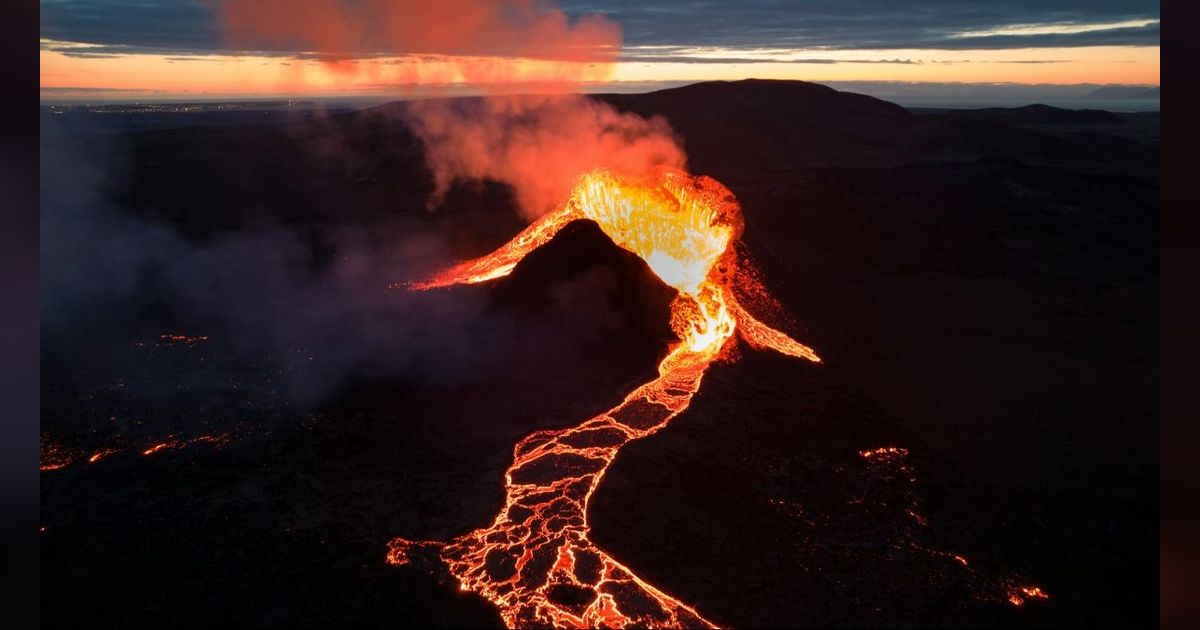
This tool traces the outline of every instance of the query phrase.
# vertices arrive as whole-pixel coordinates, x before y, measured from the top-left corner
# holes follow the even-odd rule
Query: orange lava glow
[[[193,346],[208,341],[209,337],[205,335],[199,336],[193,336],[174,334],[161,334],[159,340],[159,345],[165,345],[169,344],[174,345],[180,345]]]
[[[536,431],[515,445],[513,462],[505,473],[506,503],[491,525],[445,543],[413,542],[398,537],[389,545],[388,562],[406,565],[415,546],[440,545],[440,557],[465,591],[477,592],[497,606],[507,627],[716,627],[694,609],[637,577],[635,572],[590,542],[586,506],[622,445],[657,432],[688,407],[708,367],[719,359],[730,359],[736,331],[750,346],[820,362],[813,350],[754,318],[734,297],[732,284],[739,263],[731,248],[743,229],[740,207],[730,191],[710,177],[693,177],[674,169],[661,168],[646,181],[631,181],[600,170],[583,176],[560,209],[541,218],[493,253],[455,266],[410,288],[423,290],[463,283],[479,283],[508,275],[524,256],[547,242],[572,220],[592,220],[619,246],[639,256],[660,279],[678,292],[671,306],[671,327],[678,338],[658,366],[658,377],[632,390],[619,405],[568,429]]]
[[[178,443],[172,442],[162,442],[154,445],[144,450],[142,454],[148,456],[168,448],[174,448],[178,446]]]
[[[1008,601],[1014,606],[1022,606],[1029,601],[1036,600],[1048,599],[1049,597],[1043,590],[1035,586],[1014,585],[1009,587],[1008,592]]]
[[[103,448],[93,453],[87,460],[88,463],[95,463],[119,450],[115,448]]]
[[[59,470],[83,462],[93,464],[123,451],[126,447],[113,446],[99,448],[84,458],[85,451],[67,448],[51,440],[44,434],[41,442],[40,469],[43,472]],[[166,440],[151,445],[139,452],[144,456],[152,455],[168,449],[181,449],[196,444],[206,443],[215,446],[222,446],[230,442],[233,437],[228,432],[219,434],[204,434],[185,439],[178,439],[168,436]]]
[[[194,444],[201,443],[207,443],[217,445],[222,445],[227,443],[230,439],[229,434],[218,434],[216,435],[201,435],[185,440],[175,440],[173,439],[155,444],[143,451],[141,455],[148,456],[169,449],[181,449]]]
[[[64,468],[73,462],[76,455],[74,451],[66,448],[52,439],[46,434],[42,434],[40,441],[39,470],[43,472],[58,470]]]
[[[895,458],[908,456],[908,450],[900,447],[881,447],[876,449],[860,451],[859,454],[862,458],[886,460]]]

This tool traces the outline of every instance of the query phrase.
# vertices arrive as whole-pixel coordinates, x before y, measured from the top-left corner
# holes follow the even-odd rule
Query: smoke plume
[[[53,374],[108,373],[132,339],[151,340],[166,332],[209,335],[231,360],[258,362],[269,355],[270,371],[286,372],[287,398],[302,403],[314,402],[339,389],[350,375],[455,378],[456,374],[471,370],[479,349],[478,338],[494,339],[497,324],[482,315],[483,301],[468,294],[423,295],[386,289],[398,277],[407,277],[427,260],[445,255],[441,241],[402,218],[370,225],[346,225],[330,230],[319,247],[336,253],[324,261],[302,237],[290,229],[270,225],[223,233],[202,242],[187,238],[166,221],[132,215],[129,209],[110,201],[114,192],[129,188],[124,173],[131,159],[117,138],[105,134],[60,128],[53,117],[43,118],[41,146],[41,264],[43,352],[64,365]]]
[[[341,60],[387,55],[447,55],[467,59],[485,57],[512,60],[531,60],[564,64],[557,72],[574,71],[577,80],[609,70],[596,65],[612,64],[620,50],[620,27],[600,15],[585,15],[573,21],[551,2],[536,0],[218,0],[220,18],[230,42],[245,49],[310,52]],[[501,72],[497,78],[517,78],[520,65],[503,62],[491,66]],[[467,63],[465,71],[486,70],[486,66]],[[487,72],[473,76],[477,80],[490,77]],[[540,64],[533,67],[543,71],[549,66]]]
[[[526,219],[537,218],[563,201],[576,177],[596,168],[607,168],[628,177],[640,177],[657,164],[685,167],[685,155],[668,123],[660,118],[646,119],[576,93],[585,85],[610,78],[620,47],[620,27],[602,16],[569,17],[552,3],[535,0],[433,1],[419,0],[225,0],[219,5],[228,36],[239,48],[289,50],[316,55],[341,72],[370,72],[373,57],[421,55],[437,62],[422,66],[441,69],[430,73],[415,72],[408,80],[423,87],[468,84],[484,94],[483,100],[414,100],[406,110],[411,126],[426,146],[426,162],[436,185],[428,204],[434,208],[455,182],[490,180],[510,185]],[[523,88],[540,94],[512,95]]]
[[[435,189],[430,203],[434,206],[455,181],[492,179],[510,184],[526,219],[533,219],[553,209],[566,198],[576,177],[591,170],[602,167],[634,178],[647,173],[657,163],[683,168],[685,159],[666,121],[658,117],[650,119],[617,111],[604,103],[578,95],[496,97],[459,103],[443,101],[418,101],[409,106],[412,127],[425,144],[427,164],[434,177]]]

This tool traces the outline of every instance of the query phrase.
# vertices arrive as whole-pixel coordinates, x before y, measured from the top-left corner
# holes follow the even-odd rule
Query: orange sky
[[[778,60],[770,63],[738,63],[618,62],[608,80],[622,82],[728,80],[754,77],[827,81],[906,81],[961,82],[1160,84],[1159,47],[1104,46],[1100,47],[967,50],[738,51],[737,57]],[[352,94],[403,95],[406,85],[436,86],[461,81],[454,64],[428,58],[394,58],[342,63],[341,67],[284,57],[155,55],[71,56],[44,48],[40,51],[42,88],[87,88],[166,96],[290,96]],[[723,50],[697,50],[693,57],[723,57]],[[842,60],[838,63],[788,63],[787,59]],[[529,68],[536,75],[537,61],[517,61],[512,67]],[[897,59],[915,63],[877,63]]]

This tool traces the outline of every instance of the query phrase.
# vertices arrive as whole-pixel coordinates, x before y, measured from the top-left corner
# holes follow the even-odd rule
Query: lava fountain
[[[751,316],[734,297],[733,282],[757,282],[739,271],[733,247],[743,228],[740,206],[730,191],[711,177],[693,177],[677,169],[659,168],[646,180],[625,179],[606,171],[591,172],[578,180],[565,204],[536,221],[496,252],[455,266],[409,288],[420,290],[488,281],[508,275],[521,259],[574,220],[591,219],[619,246],[639,256],[660,279],[678,292],[671,305],[671,328],[678,338],[658,366],[658,377],[632,390],[619,405],[568,429],[536,431],[515,444],[513,462],[505,474],[506,502],[492,524],[447,542],[411,541],[397,537],[389,545],[388,562],[406,564],[414,547],[435,547],[463,590],[478,593],[497,606],[507,627],[716,627],[694,609],[649,584],[589,540],[588,502],[622,445],[657,432],[688,407],[709,365],[730,354],[736,334],[751,346],[817,362],[821,359],[809,348]],[[760,287],[741,287],[745,293],[763,294]]]

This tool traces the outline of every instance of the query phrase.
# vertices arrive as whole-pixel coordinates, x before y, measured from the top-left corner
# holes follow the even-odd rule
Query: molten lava
[[[1014,606],[1021,607],[1028,601],[1047,599],[1050,597],[1040,588],[1035,586],[1012,584],[1008,590],[1008,601]]]
[[[671,327],[678,338],[659,365],[657,378],[633,390],[615,407],[570,429],[536,431],[514,446],[514,461],[505,474],[506,502],[493,524],[443,544],[394,539],[389,547],[389,563],[406,564],[415,546],[441,545],[440,557],[465,590],[477,592],[495,604],[508,627],[716,627],[690,607],[644,581],[588,539],[587,503],[622,445],[656,432],[688,407],[709,365],[728,354],[735,331],[752,347],[772,349],[819,363],[813,350],[752,317],[735,299],[731,282],[739,276],[732,246],[743,228],[740,207],[729,190],[709,177],[694,178],[678,170],[661,169],[648,181],[625,180],[603,171],[582,176],[565,205],[540,219],[492,254],[459,264],[411,288],[422,290],[462,283],[479,283],[508,275],[524,256],[547,242],[566,225],[581,218],[594,221],[619,246],[639,256],[662,281],[678,291],[671,305]]]

